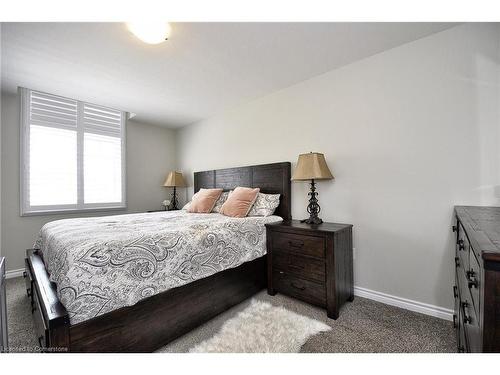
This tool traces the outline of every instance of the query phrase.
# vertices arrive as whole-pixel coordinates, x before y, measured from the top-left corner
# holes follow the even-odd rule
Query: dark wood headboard
[[[260,188],[261,193],[276,194],[280,194],[280,204],[274,213],[286,220],[291,219],[291,162],[276,163],[223,169],[206,171],[194,172],[194,190],[195,194],[200,188],[221,188],[225,191],[233,189],[238,186]]]

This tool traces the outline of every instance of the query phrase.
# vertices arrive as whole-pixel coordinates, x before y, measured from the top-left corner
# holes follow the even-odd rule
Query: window
[[[39,213],[77,211],[102,209],[125,208],[125,135],[126,113],[105,107],[27,89],[21,87],[21,214],[26,215]]]

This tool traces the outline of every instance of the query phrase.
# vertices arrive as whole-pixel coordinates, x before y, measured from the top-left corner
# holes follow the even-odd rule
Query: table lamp
[[[292,177],[292,181],[298,181],[311,180],[310,185],[310,192],[307,194],[310,196],[309,203],[307,207],[307,212],[311,215],[306,219],[300,221],[302,222],[316,225],[324,222],[318,216],[320,209],[317,198],[318,193],[316,191],[315,180],[328,180],[334,178],[328,167],[323,154],[314,152],[304,154],[300,154],[298,158],[297,165]]]
[[[183,187],[187,186],[181,172],[172,171],[168,175],[163,185],[163,186],[168,187],[173,187],[173,191],[170,205],[169,209],[172,210],[178,210],[178,203],[176,195],[176,188],[179,187]]]

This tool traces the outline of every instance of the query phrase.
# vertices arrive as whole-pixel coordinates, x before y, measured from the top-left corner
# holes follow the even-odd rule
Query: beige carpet
[[[401,309],[358,297],[352,303],[348,303],[340,310],[340,317],[336,320],[328,319],[324,310],[282,295],[269,296],[264,290],[253,297],[259,301],[268,302],[274,306],[281,306],[288,310],[321,322],[331,327],[330,331],[319,333],[309,338],[301,348],[301,352],[453,352],[457,349],[452,322]],[[7,300],[9,337],[10,347],[18,350],[36,351],[37,344],[32,321],[28,298],[26,296],[23,278],[7,279]],[[251,303],[247,300],[176,340],[163,347],[159,352],[186,352],[202,342],[211,338],[219,332],[224,323],[242,311]]]

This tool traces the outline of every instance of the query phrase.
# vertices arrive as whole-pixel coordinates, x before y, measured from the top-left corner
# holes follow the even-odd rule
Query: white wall
[[[323,152],[336,180],[318,183],[322,219],[330,221],[354,223],[355,269],[355,284],[361,287],[447,308],[452,308],[453,252],[451,228],[453,204],[499,204],[499,194],[493,194],[500,184],[499,78],[500,44],[499,26],[495,24],[466,24],[413,42],[335,70],[259,99],[178,131],[177,159],[179,168],[189,177],[193,171],[283,161],[295,162],[299,153],[311,151]],[[292,183],[292,212],[294,219],[306,217],[307,183]]]
[[[127,148],[126,152],[127,174],[127,193],[128,209],[121,211],[79,214],[51,215],[20,217],[19,212],[19,148],[20,144],[19,135],[19,109],[17,96],[3,93],[2,98],[2,133],[1,164],[2,186],[1,196],[2,210],[2,251],[7,260],[7,271],[23,268],[25,249],[31,248],[38,232],[43,225],[50,221],[69,217],[105,215],[138,212],[161,208],[161,202],[170,195],[170,191],[161,186],[167,173],[175,168],[175,135],[173,131],[166,128],[129,121],[127,127]]]

